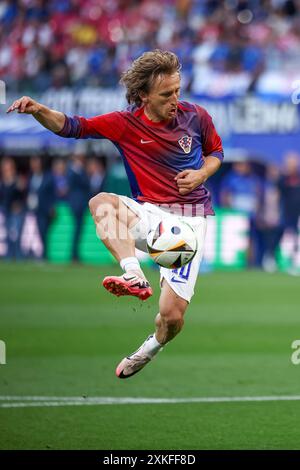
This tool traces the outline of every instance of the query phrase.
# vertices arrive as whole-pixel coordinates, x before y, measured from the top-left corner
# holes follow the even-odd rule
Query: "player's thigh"
[[[92,198],[89,202],[90,209],[94,218],[98,222],[102,221],[103,224],[103,219],[118,220],[125,224],[129,228],[134,225],[139,221],[139,217],[137,213],[127,204],[122,200],[122,196],[112,193],[101,192]]]
[[[194,294],[195,285],[198,277],[200,266],[203,256],[206,231],[206,218],[198,218],[199,220],[194,220],[193,225],[197,238],[197,251],[192,261],[180,268],[174,269],[173,270],[161,267],[160,269],[161,285],[163,280],[165,280],[169,286],[174,292],[176,295],[188,302],[189,302]]]
[[[142,203],[140,204],[126,196],[119,196],[122,202],[135,216],[135,218],[132,218],[131,223],[129,226],[128,225],[130,234],[135,241],[136,248],[147,253],[147,236],[151,228],[151,218],[147,210]]]
[[[133,200],[125,196],[121,196],[113,193],[107,193],[107,197],[111,200],[111,205],[113,210],[117,215],[118,219],[124,223],[129,229],[139,222],[141,217],[137,210],[135,206],[137,203]]]

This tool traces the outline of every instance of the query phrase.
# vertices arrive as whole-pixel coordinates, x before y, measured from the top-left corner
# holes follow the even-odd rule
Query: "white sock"
[[[120,261],[120,265],[122,269],[126,272],[133,271],[138,271],[142,272],[139,261],[138,260],[136,257],[126,257],[128,258],[124,258]]]
[[[149,336],[145,342],[143,344],[141,348],[143,349],[143,353],[144,353],[149,356],[152,357],[158,353],[162,348],[164,346],[158,342],[154,333],[153,335]]]

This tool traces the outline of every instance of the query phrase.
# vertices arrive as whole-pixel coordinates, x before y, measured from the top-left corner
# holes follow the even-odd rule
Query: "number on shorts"
[[[185,280],[188,280],[190,273],[191,266],[191,262],[186,265],[182,266],[179,270],[179,268],[172,270],[173,273],[179,275],[177,276]]]

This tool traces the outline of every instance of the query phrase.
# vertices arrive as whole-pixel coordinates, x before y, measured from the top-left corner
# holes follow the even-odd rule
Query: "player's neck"
[[[154,123],[163,123],[168,121],[167,119],[163,119],[157,115],[152,113],[151,110],[149,110],[145,105],[144,110],[144,114],[148,120]]]

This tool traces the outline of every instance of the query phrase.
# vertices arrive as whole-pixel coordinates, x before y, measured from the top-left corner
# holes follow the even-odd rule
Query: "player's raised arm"
[[[62,130],[65,122],[65,115],[58,111],[53,110],[27,96],[23,96],[15,101],[13,103],[7,110],[7,114],[16,110],[19,113],[30,114],[41,124],[46,128],[54,132],[58,132]]]

